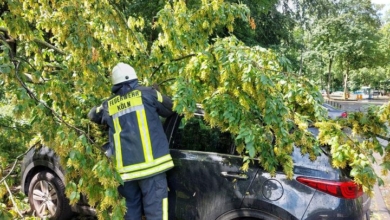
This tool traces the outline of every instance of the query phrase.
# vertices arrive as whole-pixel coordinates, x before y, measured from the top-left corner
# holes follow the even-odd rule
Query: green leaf
[[[246,142],[246,149],[248,150],[249,154],[250,157],[253,158],[255,157],[256,151],[254,145],[254,144],[251,140],[250,142]]]
[[[0,66],[0,74],[7,74],[11,73],[11,69],[9,65],[3,65],[5,64],[1,65]]]

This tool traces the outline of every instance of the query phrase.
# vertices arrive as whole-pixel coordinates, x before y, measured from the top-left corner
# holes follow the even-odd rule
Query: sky
[[[371,0],[372,3],[379,4],[385,4],[385,6],[383,10],[382,11],[384,12],[388,10],[390,10],[390,0]]]
[[[379,4],[387,4],[385,3],[390,4],[390,0],[370,0],[374,3]]]

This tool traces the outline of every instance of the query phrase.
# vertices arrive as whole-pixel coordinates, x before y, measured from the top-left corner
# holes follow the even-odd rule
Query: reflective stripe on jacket
[[[171,157],[169,153],[168,142],[159,116],[166,117],[172,114],[172,101],[153,88],[138,86],[123,95],[116,95],[103,102],[101,106],[93,108],[88,115],[91,120],[97,123],[109,125],[109,133],[110,143],[114,148],[116,168],[124,181],[142,179],[166,171],[174,166]]]

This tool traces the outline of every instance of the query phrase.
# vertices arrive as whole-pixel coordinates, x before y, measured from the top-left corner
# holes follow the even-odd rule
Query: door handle
[[[222,173],[221,171],[221,174],[223,177],[232,178],[245,180],[249,178],[247,174],[241,173],[232,173],[223,171]]]

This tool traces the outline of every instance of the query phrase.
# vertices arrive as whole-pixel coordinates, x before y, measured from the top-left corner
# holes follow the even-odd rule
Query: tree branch
[[[34,42],[35,42],[44,46],[50,48],[63,55],[66,55],[66,53],[59,49],[53,45],[52,45],[49,43],[48,43],[45,41],[35,38],[34,37]]]
[[[170,61],[178,61],[191,57],[195,56],[197,54],[190,54],[186,55],[182,57],[177,58]],[[151,79],[155,74],[164,64],[165,63],[159,63],[161,64],[157,67],[156,68],[150,76]],[[165,80],[168,81],[170,80]]]
[[[19,159],[29,152],[30,150],[31,149],[37,145],[38,143],[38,142],[33,145],[28,148],[30,149],[27,149],[24,153],[17,156],[12,167],[8,173],[9,174],[7,174],[0,180],[0,184],[7,179],[9,175],[13,172]]]
[[[19,216],[23,218],[23,216],[19,209],[18,210],[17,204],[16,204],[14,199],[13,196],[13,195],[10,189],[9,188],[9,187],[6,181],[4,181],[4,185],[5,185],[8,192],[9,192],[10,198],[13,204],[13,205],[16,210],[16,211],[19,215]]]
[[[1,29],[0,32],[1,30],[4,34],[5,35],[1,34],[0,37],[2,41],[3,41],[4,45],[8,47],[10,54],[12,60],[15,57],[16,53],[16,41],[9,36],[7,32],[3,32]],[[11,44],[13,45],[10,45]]]
[[[178,61],[191,57],[195,56],[197,54],[187,54],[189,55],[185,55],[185,56],[174,59],[171,61]]]
[[[172,78],[165,80],[157,84],[158,86],[162,85],[162,84],[167,82],[170,81],[177,79],[175,78]]]
[[[108,2],[109,2],[114,9],[119,15],[122,19],[125,25],[130,31],[134,36],[136,39],[138,43],[138,44],[142,46],[142,44],[138,37],[137,36],[132,29],[128,26],[125,15],[123,14],[113,2],[109,0]],[[147,52],[146,48],[142,47],[144,48],[142,48],[145,54],[149,56],[149,54]]]
[[[18,61],[16,64],[15,62],[15,73],[16,77],[20,84],[26,91],[30,97],[38,103],[43,105],[45,108],[49,109],[51,113],[54,117],[56,119],[60,122],[65,124],[65,125],[81,134],[85,135],[85,137],[91,142],[89,143],[94,143],[94,141],[90,138],[88,134],[82,130],[68,123],[61,118],[60,115],[58,115],[56,111],[51,108],[45,103],[39,100],[35,95],[27,86],[21,79],[18,74],[19,65]]]
[[[14,129],[18,131],[26,134],[26,132],[22,130],[22,128],[15,126],[10,126],[3,124],[0,123],[0,127],[9,128],[10,129]]]
[[[63,55],[65,55],[67,54],[53,45],[43,40],[37,39],[39,38],[34,38],[33,40],[34,42],[44,46],[50,48]],[[9,36],[8,32],[8,29],[4,27],[0,27],[0,31],[4,33],[5,33],[6,36]],[[9,37],[11,41],[12,40],[15,41],[15,40],[10,37]]]

